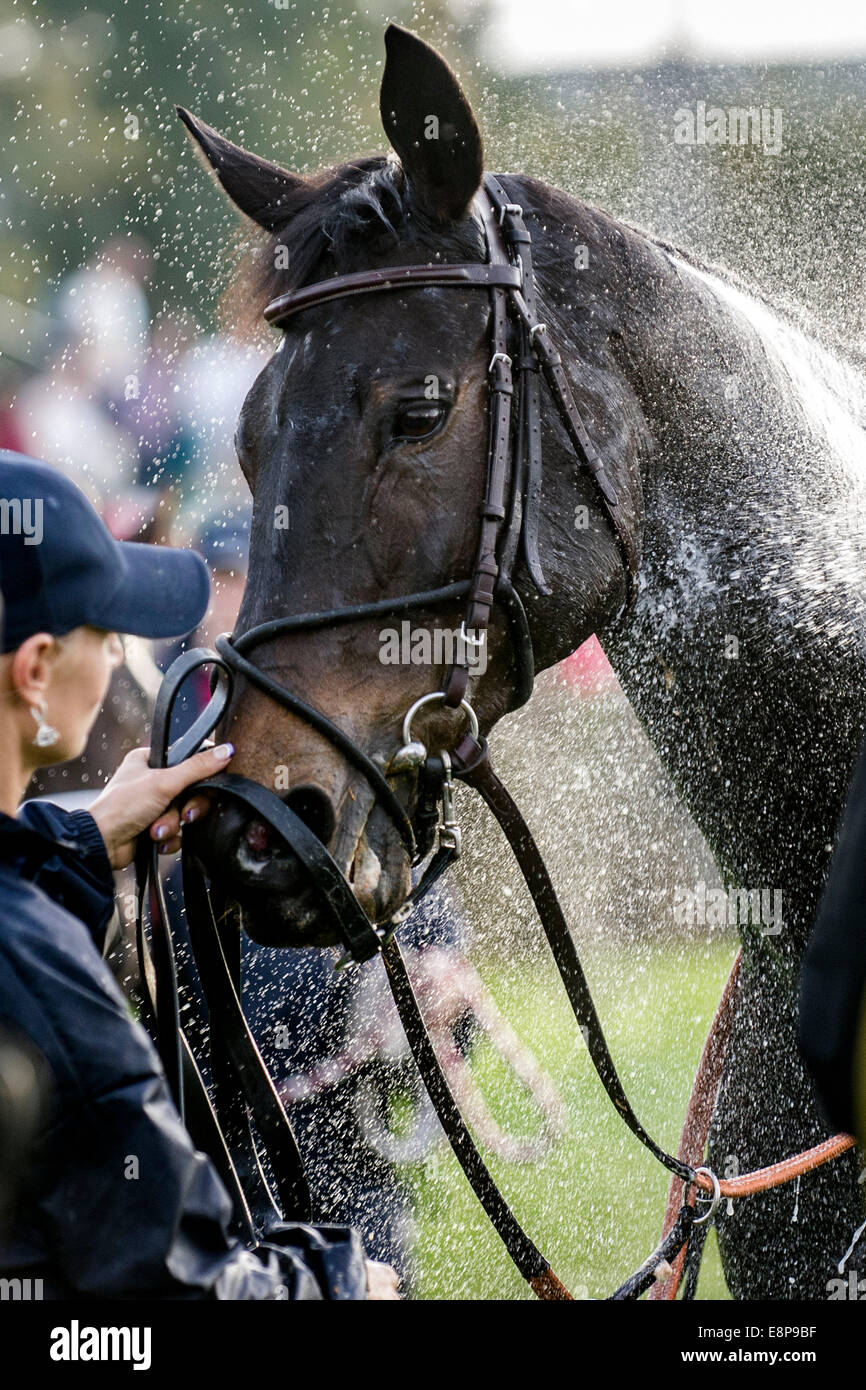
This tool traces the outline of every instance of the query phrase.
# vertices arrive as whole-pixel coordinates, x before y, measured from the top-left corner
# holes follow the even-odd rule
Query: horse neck
[[[794,938],[801,937],[813,914],[827,860],[822,845],[832,838],[866,717],[863,640],[866,533],[857,523],[866,505],[866,436],[857,415],[864,385],[856,374],[759,301],[658,246],[644,243],[643,258],[652,288],[623,321],[623,368],[641,407],[654,445],[643,476],[645,506],[641,593],[632,618],[620,629],[600,634],[625,690],[730,880],[742,886],[777,887],[787,893]]]

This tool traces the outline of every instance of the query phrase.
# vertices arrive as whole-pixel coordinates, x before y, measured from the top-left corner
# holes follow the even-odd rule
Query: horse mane
[[[725,264],[705,259],[675,243],[637,228],[630,228],[664,253],[705,274],[717,278],[763,306],[791,329],[811,339],[839,360],[840,365],[862,375],[866,372],[866,351],[845,337],[835,326],[806,306],[794,296],[778,290],[769,291],[759,286]]]

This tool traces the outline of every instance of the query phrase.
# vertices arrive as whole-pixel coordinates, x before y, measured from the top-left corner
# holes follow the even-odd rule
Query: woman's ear
[[[25,640],[12,655],[10,670],[10,680],[13,692],[30,707],[34,707],[43,699],[50,683],[53,665],[58,653],[57,639],[47,633],[35,633]]]

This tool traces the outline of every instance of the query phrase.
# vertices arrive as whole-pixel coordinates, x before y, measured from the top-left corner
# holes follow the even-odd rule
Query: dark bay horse
[[[643,723],[733,890],[782,892],[783,922],[742,921],[744,962],[733,1037],[709,1146],[718,1173],[757,1168],[819,1141],[826,1133],[794,1042],[798,966],[815,912],[848,779],[866,722],[866,530],[866,416],[862,377],[786,318],[688,256],[527,175],[500,175],[532,234],[541,316],[559,346],[577,403],[619,493],[622,514],[640,553],[640,590],[634,610],[621,618],[625,587],[621,556],[557,416],[545,401],[539,549],[551,595],[540,597],[519,565],[514,579],[528,610],[538,668],[555,664],[596,631]],[[239,457],[254,498],[250,572],[237,631],[279,616],[433,588],[471,574],[486,464],[487,297],[451,288],[414,289],[320,304],[291,320],[245,403],[236,436]],[[181,114],[230,198],[268,234],[248,289],[253,307],[306,282],[377,266],[484,259],[483,240],[471,205],[483,173],[482,140],[470,105],[443,59],[413,35],[390,26],[380,104],[392,153],[362,156],[311,177],[292,173],[240,149],[185,112]],[[327,845],[372,920],[385,922],[409,892],[406,848],[364,778],[312,729],[241,683],[225,729],[238,747],[233,769],[279,791]],[[743,1201],[717,1219],[726,1276],[736,1298],[822,1298],[860,1222],[856,1160],[850,1155],[791,1186]],[[399,743],[401,720],[412,701],[441,684],[442,667],[381,662],[382,622],[369,621],[276,639],[257,654],[258,664],[329,716],[384,768]],[[236,808],[222,807],[200,831],[199,851],[242,907],[249,934],[271,945],[325,944],[333,939],[297,863]],[[486,670],[472,682],[472,702],[486,731],[509,709],[515,672],[502,618],[491,629]],[[418,723],[428,747],[452,747],[461,716],[436,712]],[[459,625],[458,609],[420,616],[417,624]],[[411,812],[414,787],[405,775],[397,784]]]

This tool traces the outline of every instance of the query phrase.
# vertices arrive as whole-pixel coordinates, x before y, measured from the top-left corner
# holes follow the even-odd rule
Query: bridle
[[[415,866],[426,857],[438,828],[438,845],[401,911],[383,928],[372,925],[326,847],[292,809],[261,784],[227,772],[195,787],[238,801],[282,838],[307,872],[340,929],[347,951],[343,964],[362,962],[381,953],[409,1045],[452,1149],[518,1269],[540,1298],[571,1297],[519,1223],[489,1173],[454,1100],[426,1028],[394,933],[460,852],[460,832],[453,811],[454,777],[474,788],[492,811],[510,844],[532,897],[593,1064],[616,1110],[645,1147],[686,1187],[686,1199],[674,1204],[663,1241],[647,1262],[610,1297],[635,1299],[653,1283],[658,1268],[683,1255],[694,1227],[710,1220],[724,1192],[718,1177],[681,1155],[670,1155],[650,1137],[633,1110],[615,1068],[565,917],[537,845],[517,806],[495,772],[468,696],[470,672],[467,645],[485,642],[494,605],[506,618],[516,670],[510,708],[525,704],[533,688],[534,660],[529,622],[511,574],[519,558],[539,594],[549,595],[538,554],[541,454],[540,376],[544,379],[581,469],[589,476],[623,561],[626,613],[637,599],[638,551],[616,490],[582,422],[561,359],[546,326],[539,322],[531,239],[521,212],[497,179],[488,173],[475,200],[487,247],[486,263],[400,266],[339,276],[291,291],[268,304],[264,318],[279,328],[305,309],[349,296],[436,287],[483,290],[491,296],[488,459],[474,570],[470,578],[426,591],[269,620],[235,637],[217,637],[215,652],[198,648],[181,655],[167,673],[154,710],[151,764],[174,765],[196,750],[225,714],[238,675],[316,730],[359,770],[392,820]],[[215,1103],[180,1015],[175,940],[159,877],[156,848],[143,841],[138,860],[139,901],[138,938],[147,1009],[173,1092],[198,1143],[214,1158],[233,1196],[238,1225],[254,1241],[282,1216],[310,1217],[310,1197],[288,1118],[244,1017],[240,1001],[239,935],[234,919],[214,908],[214,885],[190,854],[182,858],[186,923],[196,984],[210,1018],[210,1064]],[[401,746],[383,768],[330,719],[254,664],[250,653],[272,638],[417,611],[425,613],[462,602],[463,657],[452,664],[441,689],[423,696],[405,713]],[[433,755],[411,735],[414,718],[430,703],[462,711],[470,726],[454,747]],[[190,673],[206,665],[213,667],[211,701],[189,730],[169,748],[170,719],[180,690]],[[418,770],[417,805],[411,818],[387,778]],[[712,1197],[702,1217],[695,1213],[698,1190]],[[517,338],[516,352],[509,356],[509,313]],[[149,905],[150,941],[145,926],[145,900]]]
[[[233,638],[217,637],[216,648],[225,665],[326,737],[362,774],[391,818],[415,864],[425,855],[427,844],[418,845],[412,823],[380,767],[328,717],[258,668],[249,655],[260,644],[281,636],[463,603],[463,660],[452,664],[441,691],[428,694],[406,715],[406,731],[422,704],[435,701],[475,718],[466,699],[470,673],[468,649],[485,643],[494,604],[505,614],[516,673],[510,708],[519,708],[531,695],[535,670],[531,632],[522,600],[511,579],[519,555],[538,593],[549,596],[538,554],[538,522],[542,462],[539,372],[543,375],[580,466],[594,483],[600,508],[612,531],[623,560],[626,610],[632,608],[637,595],[638,557],[632,533],[622,520],[619,497],[581,419],[559,354],[544,323],[539,322],[531,239],[521,211],[494,176],[487,174],[474,202],[487,247],[487,263],[401,266],[342,275],[283,294],[268,305],[263,316],[273,327],[282,327],[304,310],[343,298],[432,287],[482,290],[490,296],[489,425],[485,492],[481,505],[476,556],[472,578],[431,590],[266,621]],[[392,775],[421,767],[420,817],[429,837],[442,787],[451,782],[441,759],[430,760],[423,745],[413,743],[408,734],[387,768]],[[382,938],[357,911],[343,924],[347,948],[354,961],[365,960],[380,950]],[[442,873],[458,847],[451,845],[449,859],[437,858],[411,899],[416,903]],[[514,359],[508,354],[509,308],[517,330],[517,349]]]

